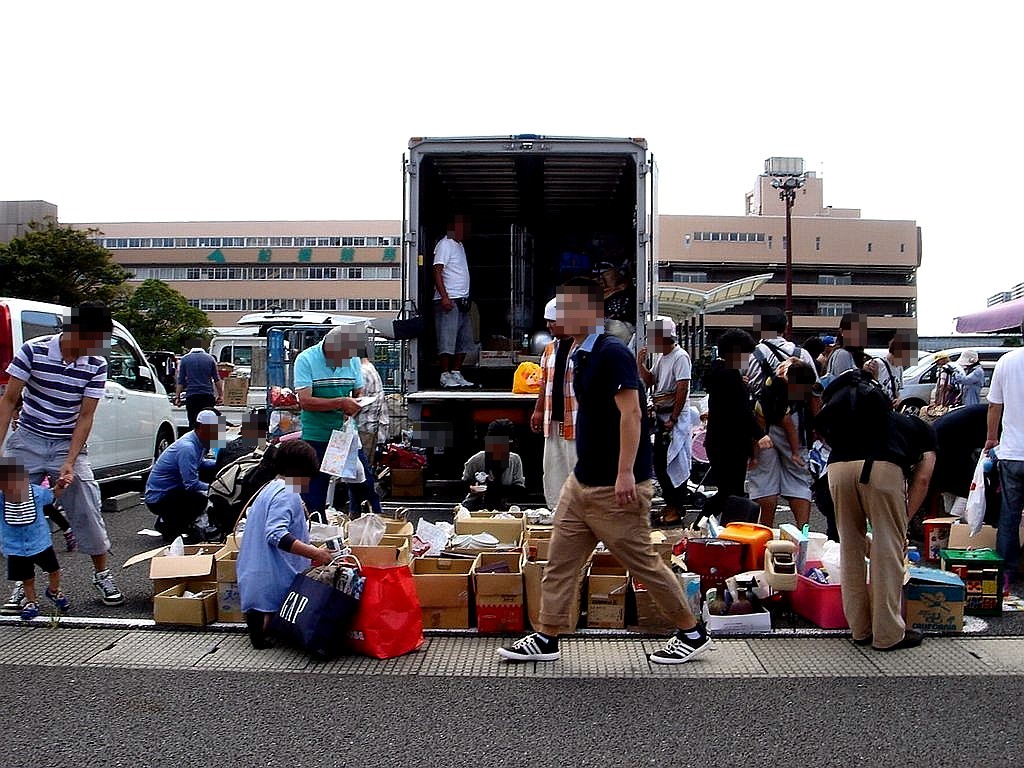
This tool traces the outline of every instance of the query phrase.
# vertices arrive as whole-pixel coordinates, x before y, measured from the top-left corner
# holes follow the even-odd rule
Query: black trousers
[[[196,394],[186,396],[185,403],[189,427],[190,430],[194,430],[197,416],[202,410],[213,409],[216,404],[216,397],[212,394]]]
[[[748,453],[725,449],[705,444],[717,493],[706,502],[704,509],[706,513],[720,516],[725,507],[726,500],[731,496],[745,496],[745,482],[749,457]]]
[[[161,519],[156,528],[163,534],[165,540],[171,541],[179,535],[186,533],[200,515],[207,510],[208,498],[205,494],[189,491],[184,488],[170,490],[156,503],[146,503],[152,513]]]
[[[671,433],[660,428],[654,439],[653,454],[654,468],[662,493],[662,497],[666,505],[677,510],[682,510],[689,498],[689,492],[686,480],[678,489],[673,485],[667,471],[667,458],[669,445],[671,441]]]

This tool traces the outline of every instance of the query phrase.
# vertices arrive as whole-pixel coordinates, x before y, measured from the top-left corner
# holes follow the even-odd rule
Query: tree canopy
[[[203,311],[190,305],[184,296],[162,281],[155,279],[147,279],[133,291],[126,301],[117,304],[114,308],[114,317],[128,328],[145,350],[164,350],[176,352],[186,349],[192,339],[198,337],[205,342],[209,337],[207,316]]]
[[[99,300],[114,304],[127,293],[125,282],[130,274],[114,261],[110,252],[90,239],[99,233],[94,230],[77,230],[48,218],[42,222],[32,222],[26,234],[0,246],[0,284],[3,294],[12,297],[73,306],[87,300]]]

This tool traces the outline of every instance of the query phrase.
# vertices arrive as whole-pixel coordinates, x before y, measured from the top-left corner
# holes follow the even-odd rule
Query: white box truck
[[[525,460],[528,486],[540,488],[542,439],[529,431],[529,418],[536,396],[511,394],[514,371],[520,361],[539,359],[535,334],[546,329],[542,311],[560,283],[573,275],[613,275],[608,265],[615,267],[629,295],[622,305],[642,347],[646,319],[655,316],[657,167],[644,139],[519,136],[481,138],[412,138],[404,162],[403,241],[403,302],[414,301],[425,321],[424,334],[406,344],[403,374],[410,414],[420,442],[431,449],[431,478],[456,480],[466,459],[481,446],[482,432],[494,418],[510,418],[517,424],[517,448]],[[441,389],[433,320],[434,303],[433,250],[455,215],[467,217],[471,233],[464,240],[470,272],[475,334],[480,350],[468,360],[463,374],[478,386],[464,389]]]

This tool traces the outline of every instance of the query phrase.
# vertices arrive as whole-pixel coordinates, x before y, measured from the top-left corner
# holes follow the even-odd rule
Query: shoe
[[[118,588],[115,583],[109,569],[94,574],[93,583],[97,590],[100,592],[102,601],[105,605],[112,606],[124,605],[124,596]]]
[[[549,638],[535,632],[516,641],[510,646],[499,648],[497,652],[499,656],[507,660],[519,662],[534,661],[557,661],[560,657],[557,638]]]
[[[476,385],[465,378],[460,371],[452,371],[451,375],[455,383],[454,385],[458,387],[475,387]]]
[[[34,602],[28,602],[30,603],[25,603],[20,612],[21,619],[24,621],[30,621],[36,618],[41,614],[38,605]]]
[[[440,384],[442,388],[456,388],[460,386],[452,373],[448,372],[442,372],[440,379]]]
[[[75,552],[78,547],[77,540],[72,529],[70,529],[64,532],[65,543],[67,552]]]
[[[873,635],[870,634],[864,638],[858,639],[854,638],[853,641],[855,645],[862,647],[870,646],[873,641]]]
[[[905,631],[904,638],[894,645],[884,648],[874,647],[874,650],[885,652],[917,647],[921,645],[923,641],[923,634],[916,630],[909,629]]]
[[[14,583],[14,587],[8,598],[0,609],[0,615],[20,615],[25,599],[25,593],[23,583],[19,581]]]
[[[687,638],[684,632],[680,630],[667,641],[664,648],[651,654],[649,658],[652,663],[673,665],[689,662],[703,654],[712,647],[712,641],[703,625],[698,624],[697,628],[701,636],[695,639]]]
[[[70,601],[62,591],[59,591],[55,594],[47,587],[44,594],[49,601],[54,604],[57,609],[62,612],[66,612],[70,609],[71,605]]]

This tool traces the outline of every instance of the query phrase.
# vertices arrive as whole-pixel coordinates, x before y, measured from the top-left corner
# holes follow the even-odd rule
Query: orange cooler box
[[[737,522],[728,524],[719,534],[720,539],[735,541],[744,545],[743,571],[754,571],[763,570],[766,544],[775,537],[772,529],[762,525],[754,523]]]

